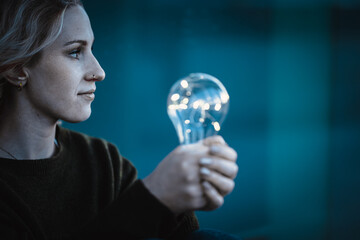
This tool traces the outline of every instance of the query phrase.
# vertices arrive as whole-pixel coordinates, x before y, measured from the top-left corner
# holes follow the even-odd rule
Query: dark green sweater
[[[177,218],[145,188],[141,180],[137,179],[137,171],[129,161],[121,156],[115,146],[104,140],[87,136],[61,127],[57,127],[57,138],[59,145],[59,149],[56,155],[49,159],[29,160],[16,160],[0,158],[0,239],[137,239],[155,237],[180,239],[187,233],[193,231],[199,227],[194,213],[185,214]]]

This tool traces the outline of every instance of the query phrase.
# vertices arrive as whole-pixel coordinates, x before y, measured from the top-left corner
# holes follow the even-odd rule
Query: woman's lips
[[[95,90],[91,90],[86,92],[80,93],[78,95],[83,97],[88,100],[94,100],[95,96],[94,91],[95,93]]]

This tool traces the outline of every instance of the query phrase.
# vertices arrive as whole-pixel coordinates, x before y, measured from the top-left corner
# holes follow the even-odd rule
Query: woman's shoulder
[[[115,144],[112,143],[103,138],[99,137],[92,136],[88,134],[78,131],[63,127],[64,126],[57,125],[56,136],[57,140],[66,144],[83,144],[90,145],[92,146],[101,144],[102,145],[110,145],[115,147]]]
[[[82,155],[100,156],[104,157],[106,156],[111,159],[116,158],[122,158],[122,157],[116,145],[102,138],[91,136],[87,134],[57,125],[56,138],[60,146],[67,149],[72,153],[79,153]]]
[[[59,143],[64,145],[68,154],[71,154],[72,159],[75,155],[79,161],[86,162],[86,164],[92,163],[97,166],[97,172],[101,172],[102,168],[105,172],[112,168],[115,183],[119,182],[122,177],[123,187],[130,185],[137,177],[137,171],[134,165],[126,158],[121,155],[116,145],[102,138],[94,137],[81,132],[76,131],[60,126],[58,126]],[[115,188],[120,190],[120,185]]]

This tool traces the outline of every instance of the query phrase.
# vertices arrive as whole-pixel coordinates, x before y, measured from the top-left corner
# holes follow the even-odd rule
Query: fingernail
[[[210,183],[206,181],[205,181],[203,183],[202,181],[202,185],[205,186],[203,187],[207,189],[211,189]]]
[[[210,170],[207,168],[203,167],[201,168],[200,169],[200,173],[207,176],[210,174]]]
[[[200,164],[203,165],[209,165],[214,161],[210,158],[203,158],[200,160]]]

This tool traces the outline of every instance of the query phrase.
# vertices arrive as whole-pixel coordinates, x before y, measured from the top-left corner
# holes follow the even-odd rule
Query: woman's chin
[[[60,119],[63,120],[67,122],[73,123],[77,123],[82,122],[88,119],[91,115],[91,109],[90,107],[87,111],[79,112],[71,116],[65,116]]]

